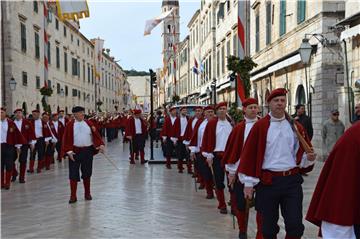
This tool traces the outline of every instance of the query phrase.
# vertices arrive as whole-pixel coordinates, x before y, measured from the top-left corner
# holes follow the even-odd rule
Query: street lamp
[[[206,89],[206,93],[207,95],[210,99],[210,105],[212,101],[211,92],[211,88],[210,90],[209,85]]]
[[[9,82],[10,88],[11,91],[15,91],[17,83],[14,78],[15,77],[12,77]]]
[[[300,46],[299,51],[302,62],[307,65],[308,64],[309,64],[312,51],[312,47],[310,43],[308,38],[304,38]]]
[[[355,86],[356,88],[360,88],[360,79],[359,79],[355,81]]]
[[[60,91],[60,96],[63,97],[65,96],[65,93],[63,87]]]

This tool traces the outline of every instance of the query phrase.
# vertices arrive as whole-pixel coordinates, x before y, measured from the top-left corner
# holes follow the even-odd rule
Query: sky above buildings
[[[150,68],[155,69],[162,66],[162,62],[161,53],[162,49],[161,30],[161,25],[159,25],[153,30],[151,35],[147,36],[143,36],[145,21],[161,14],[161,0],[106,0],[102,1],[96,0],[89,0],[88,3],[90,11],[90,18],[80,20],[81,31],[88,39],[99,37],[105,40],[104,48],[111,48],[110,55],[114,56],[118,62],[123,68],[128,70],[133,69],[146,71]],[[195,11],[200,7],[200,0],[180,0],[180,28],[181,40],[185,38],[188,33],[187,25]]]

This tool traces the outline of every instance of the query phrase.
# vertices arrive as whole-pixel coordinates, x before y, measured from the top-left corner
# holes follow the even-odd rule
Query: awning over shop
[[[340,39],[342,42],[342,40],[354,37],[358,35],[360,35],[360,25],[357,25],[353,27],[347,29],[342,32],[341,33]]]

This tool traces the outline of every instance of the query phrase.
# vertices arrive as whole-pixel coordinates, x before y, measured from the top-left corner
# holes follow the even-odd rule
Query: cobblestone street
[[[237,238],[239,231],[233,229],[232,215],[221,215],[216,208],[216,199],[206,200],[204,191],[195,192],[192,178],[187,174],[178,174],[176,169],[168,170],[162,165],[155,164],[142,166],[138,160],[136,165],[129,165],[127,144],[124,151],[119,139],[107,145],[107,155],[115,161],[120,170],[119,172],[101,155],[96,156],[94,163],[94,173],[92,179],[92,201],[84,201],[82,183],[78,188],[78,203],[68,205],[69,193],[67,162],[55,163],[51,170],[40,174],[28,175],[26,184],[13,183],[10,191],[2,191],[2,238]],[[305,198],[304,203],[304,213],[306,210],[322,164],[319,162],[314,172],[309,176],[305,178],[304,189]],[[316,238],[317,229],[305,222],[306,229],[305,238]],[[254,238],[255,232],[254,214],[250,219],[250,238]],[[158,150],[155,154],[156,158],[162,157]],[[282,225],[281,236],[284,234]]]

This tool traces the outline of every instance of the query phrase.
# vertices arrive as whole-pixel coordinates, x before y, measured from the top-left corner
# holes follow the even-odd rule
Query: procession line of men
[[[188,119],[186,108],[180,108],[180,116],[177,116],[176,107],[170,108],[169,115],[165,119],[161,134],[164,145],[164,155],[166,159],[166,167],[171,170],[171,159],[174,155],[174,150],[178,160],[177,166],[179,173],[183,172],[183,159],[190,159],[188,164],[194,163],[194,176],[200,184],[199,189],[205,189],[207,199],[213,199],[215,193],[218,204],[217,208],[222,215],[227,213],[224,190],[225,186],[225,175],[227,175],[227,184],[229,189],[231,206],[231,213],[237,218],[239,231],[239,238],[247,238],[247,229],[250,205],[254,204],[256,212],[257,233],[255,238],[276,238],[280,228],[278,224],[280,209],[284,219],[286,235],[286,239],[301,238],[304,232],[303,216],[302,212],[303,204],[302,177],[312,170],[317,156],[313,149],[308,135],[302,124],[288,115],[285,110],[287,105],[286,100],[287,90],[280,88],[272,91],[267,100],[270,110],[269,114],[260,119],[257,115],[259,110],[257,99],[247,98],[243,103],[244,120],[233,127],[227,116],[227,104],[222,102],[215,106],[196,107],[194,117]],[[357,212],[346,214],[352,216],[352,220],[339,220],[350,222],[353,234],[358,226],[360,218],[360,209],[351,201],[347,211],[353,210]],[[329,220],[322,225],[322,229],[326,231],[325,235],[336,235],[336,231],[342,224],[336,226],[336,221]],[[318,219],[310,218],[319,226]],[[359,189],[356,193],[356,198],[359,198]],[[330,219],[337,218],[333,214]],[[349,230],[348,226],[343,230]]]

